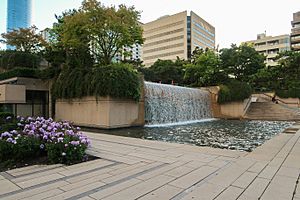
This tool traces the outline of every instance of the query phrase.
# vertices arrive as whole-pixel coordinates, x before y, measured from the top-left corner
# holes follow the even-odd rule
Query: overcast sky
[[[267,35],[273,35],[290,34],[292,14],[300,10],[300,0],[171,0],[102,0],[101,2],[106,5],[114,5],[125,4],[129,6],[134,5],[138,11],[142,11],[141,18],[141,22],[145,23],[156,19],[163,15],[172,14],[186,10],[192,10],[216,28],[216,44],[219,44],[221,48],[225,47],[229,47],[231,43],[239,44],[244,41],[255,39],[258,33],[262,33],[266,31]],[[33,0],[33,7],[32,24],[36,25],[39,29],[43,29],[47,27],[51,27],[52,23],[55,21],[54,14],[60,14],[65,10],[79,7],[82,0]],[[7,0],[0,0],[0,33],[6,32],[6,12]]]

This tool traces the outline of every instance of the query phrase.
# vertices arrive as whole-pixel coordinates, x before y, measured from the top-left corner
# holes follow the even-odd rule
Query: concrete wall
[[[2,84],[4,85],[0,85],[0,103],[10,103],[8,104],[15,103],[25,103],[26,101],[26,87],[23,85],[18,85]]]
[[[85,97],[81,99],[64,100],[62,99],[56,101],[55,116],[55,120],[66,120],[74,122],[74,124],[81,126],[101,128],[117,128],[135,126],[144,126],[144,101],[137,102],[129,100],[114,99],[110,97],[99,97],[98,100],[94,97]]]
[[[208,90],[210,92],[211,96],[211,103],[212,107],[213,117],[218,118],[239,118],[237,119],[243,118],[249,99],[245,99],[244,101],[232,102],[220,104],[217,102],[218,98],[218,92],[220,89],[220,87],[218,86],[213,86],[209,87],[205,87],[204,89]]]
[[[244,109],[246,105],[246,103],[248,99],[247,99],[243,102],[244,101],[236,102],[232,102],[228,103],[220,104],[221,117],[224,118],[243,118],[244,113]]]

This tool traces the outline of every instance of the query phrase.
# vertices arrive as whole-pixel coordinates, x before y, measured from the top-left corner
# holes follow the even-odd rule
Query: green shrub
[[[3,120],[7,119],[8,117],[13,118],[14,118],[14,114],[13,114],[9,112],[0,112],[0,119]]]
[[[300,98],[300,88],[291,88],[287,90],[276,90],[276,92],[275,92],[277,96],[279,96],[281,98]]]
[[[73,164],[85,160],[85,151],[90,144],[89,140],[80,130],[80,129],[65,121],[61,122],[55,122],[51,119],[45,119],[41,117],[34,118],[30,117],[26,118],[18,117],[16,125],[20,129],[7,131],[0,133],[0,167],[9,164],[26,161],[43,155],[47,155],[48,161],[51,163],[56,163]]]
[[[0,74],[0,80],[3,80],[15,77],[20,77],[33,78],[46,79],[50,79],[55,77],[59,75],[60,70],[59,68],[51,67],[42,70],[30,68],[15,68],[9,71],[8,71],[1,73]]]
[[[141,79],[137,71],[135,71],[131,65],[119,64],[114,64],[107,66],[98,66],[91,68],[73,68],[67,67],[63,69],[60,75],[57,80],[53,86],[52,90],[54,98],[63,98],[67,99],[74,98],[80,98],[86,96],[94,96],[98,97],[103,96],[109,96],[119,98],[126,98],[133,99],[137,101],[140,97],[141,87]]]
[[[224,85],[221,85],[220,88],[218,95],[218,103],[223,103],[237,101],[242,101],[247,98],[249,98],[252,92],[252,90],[250,86],[246,83],[240,82],[235,80],[231,80],[228,84]]]
[[[80,144],[80,142],[75,138],[68,136],[64,138],[63,142],[57,143],[47,143],[46,146],[48,159],[50,163],[58,163],[73,164],[82,161],[85,155],[85,151],[88,147],[85,145]]]
[[[28,68],[16,68],[9,71],[4,72],[0,74],[0,80],[3,80],[8,79],[14,77],[23,77],[34,78],[38,78],[39,76],[39,71],[38,69]]]
[[[276,95],[282,98],[300,98],[300,81],[290,81],[290,82],[285,85],[287,85],[287,89],[278,89],[275,91]]]
[[[0,51],[0,68],[8,70],[18,67],[29,68],[36,68],[38,67],[41,60],[41,57],[35,54],[30,53],[26,52],[16,51],[7,50],[5,51]]]

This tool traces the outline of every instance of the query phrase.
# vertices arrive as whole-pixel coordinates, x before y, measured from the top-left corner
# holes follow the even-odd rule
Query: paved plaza
[[[56,165],[42,166],[31,166],[0,173],[0,199],[14,200],[23,199],[37,200],[46,199],[72,199],[91,200],[95,199],[116,200],[129,200],[133,199],[148,200],[152,199],[159,200],[172,199],[177,200],[181,199],[208,200],[212,199],[223,200],[231,199],[250,200],[258,199],[267,200],[300,200],[300,187],[298,183],[300,170],[300,131],[290,131],[290,133],[281,133],[250,153],[181,144],[169,143],[108,135],[96,133],[86,133],[92,140],[92,147],[87,153],[103,158],[71,166]],[[293,128],[299,129],[300,125],[294,125]]]

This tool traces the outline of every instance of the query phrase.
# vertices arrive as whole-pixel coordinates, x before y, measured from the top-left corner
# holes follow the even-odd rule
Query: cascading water
[[[211,118],[212,116],[210,104],[210,96],[208,91],[198,89],[188,88],[177,86],[149,82],[145,82],[145,120],[147,125],[170,124],[175,123],[195,121]]]

